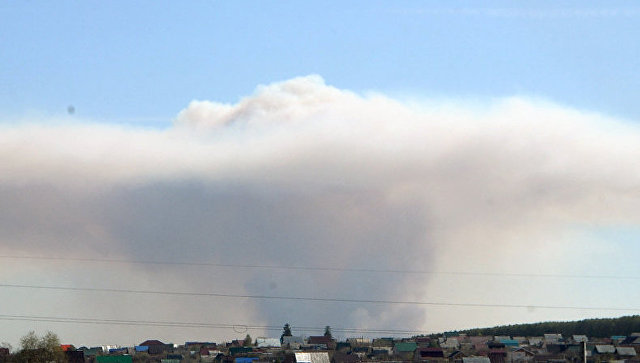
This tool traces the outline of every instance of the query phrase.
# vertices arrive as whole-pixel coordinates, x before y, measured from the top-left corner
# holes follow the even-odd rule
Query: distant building
[[[173,349],[173,344],[166,344],[158,340],[147,340],[139,344],[140,348],[145,346],[148,347],[147,351],[150,355],[154,355],[161,354],[172,351]]]
[[[103,356],[97,356],[96,358],[96,362],[99,363],[132,363],[132,356],[130,355],[107,355]]]
[[[281,347],[281,343],[279,338],[271,338],[260,337],[256,338],[256,346],[259,348]],[[284,338],[283,341],[284,343]]]
[[[300,352],[295,354],[295,359],[296,363],[330,363],[329,356],[327,352]]]

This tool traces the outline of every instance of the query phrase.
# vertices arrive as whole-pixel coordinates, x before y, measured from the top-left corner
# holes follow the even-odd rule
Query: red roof
[[[66,351],[70,351],[75,350],[75,347],[73,345],[67,344],[65,345],[61,345],[62,350],[66,352]]]
[[[311,344],[328,344],[332,342],[332,338],[327,336],[309,336],[308,339],[308,343]]]
[[[165,345],[165,344],[158,340],[147,340],[140,344],[140,346],[146,346],[161,345]]]

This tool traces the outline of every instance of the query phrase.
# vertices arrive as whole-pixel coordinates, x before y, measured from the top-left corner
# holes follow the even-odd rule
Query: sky
[[[337,336],[405,335],[514,323],[620,316],[639,313],[638,267],[640,227],[640,112],[637,64],[640,8],[627,1],[476,2],[472,1],[232,2],[30,2],[0,3],[0,285],[0,340],[17,347],[20,335],[55,331],[64,343],[134,345],[151,338],[169,342],[238,340],[246,335],[278,337],[284,324],[291,323],[295,335],[321,334],[329,324]]]

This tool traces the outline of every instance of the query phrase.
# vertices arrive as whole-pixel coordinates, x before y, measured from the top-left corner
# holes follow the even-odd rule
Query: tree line
[[[523,324],[507,325],[484,328],[478,328],[456,331],[446,332],[445,335],[449,335],[466,334],[470,336],[495,336],[499,335],[518,336],[541,336],[547,333],[559,333],[566,337],[574,335],[586,335],[590,337],[602,338],[609,337],[616,335],[629,335],[640,332],[640,315],[635,315],[616,318],[607,318],[589,319],[567,322],[543,322],[528,324]],[[435,337],[441,334],[434,334]]]

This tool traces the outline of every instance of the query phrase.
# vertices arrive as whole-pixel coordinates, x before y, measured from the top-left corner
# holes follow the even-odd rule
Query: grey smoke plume
[[[480,108],[453,101],[404,102],[378,94],[362,95],[328,86],[316,75],[259,87],[254,94],[230,105],[195,100],[179,113],[174,126],[163,130],[112,126],[102,124],[34,121],[0,128],[0,187],[0,221],[1,254],[88,256],[130,259],[407,270],[549,273],[585,272],[596,262],[606,273],[608,264],[594,259],[607,247],[589,234],[595,230],[638,225],[640,133],[636,127],[602,115],[564,108],[547,102],[514,98],[493,101]],[[286,296],[339,297],[360,299],[531,304],[611,305],[580,292],[587,282],[571,280],[548,281],[399,273],[313,272],[255,269],[103,264],[7,261],[0,269],[5,281],[62,285],[209,291]],[[577,318],[590,312],[576,311],[517,310],[363,304],[79,294],[0,290],[10,314],[63,315],[278,325],[289,322],[295,325],[436,330],[512,321]],[[84,327],[53,326],[65,339],[82,345],[92,335],[131,344],[148,337],[148,328],[106,328],[97,332]],[[245,337],[236,332],[168,329],[156,332],[167,340]],[[16,337],[30,329],[24,322],[12,322]],[[54,297],[60,301],[54,308],[46,302]]]

